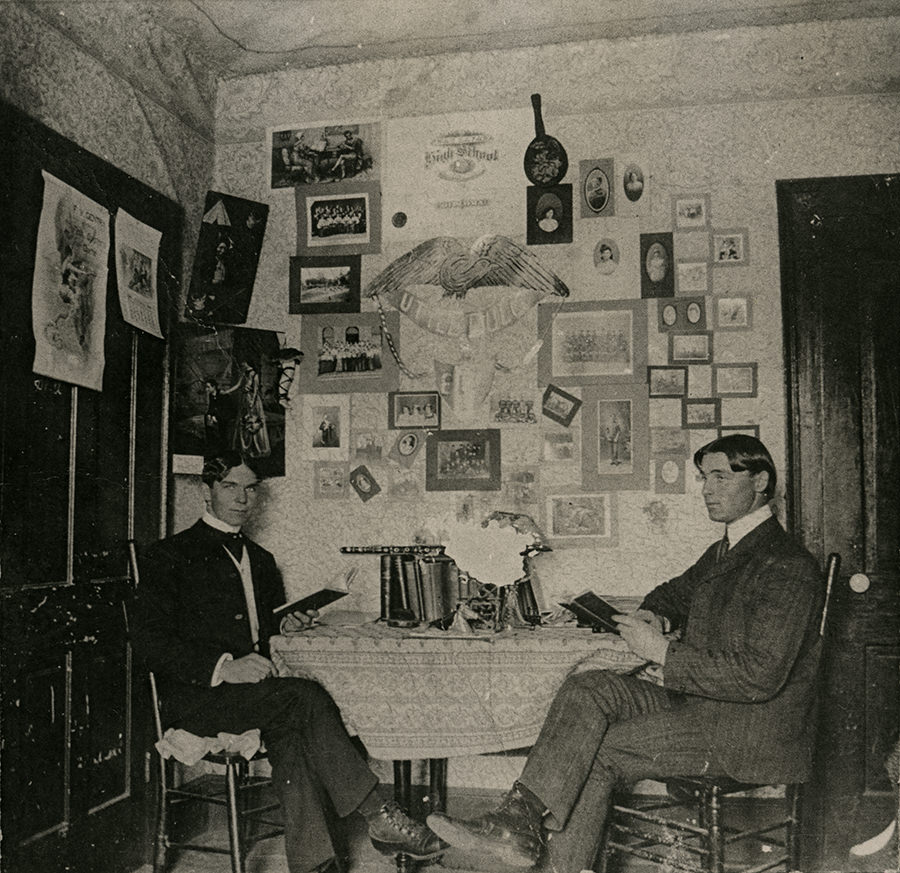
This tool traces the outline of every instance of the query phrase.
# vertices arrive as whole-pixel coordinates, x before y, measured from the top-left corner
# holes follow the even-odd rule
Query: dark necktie
[[[242,562],[244,544],[243,543],[243,535],[239,532],[233,533],[225,531],[223,543],[225,547],[238,563]]]
[[[724,558],[728,551],[730,546],[728,536],[727,529],[725,534],[719,544],[717,555],[717,561],[720,561]]]

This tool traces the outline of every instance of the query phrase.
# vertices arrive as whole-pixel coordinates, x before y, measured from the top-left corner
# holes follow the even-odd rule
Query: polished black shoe
[[[517,787],[505,796],[497,809],[472,820],[455,819],[440,813],[434,813],[427,817],[427,823],[434,833],[454,847],[481,855],[487,854],[509,866],[526,868],[534,865],[539,861],[543,843],[541,817],[520,792]]]
[[[427,860],[438,857],[449,847],[425,825],[412,819],[404,813],[396,802],[391,801],[384,804],[376,815],[368,819],[368,833],[373,846],[381,853],[388,855],[404,854],[415,860]]]

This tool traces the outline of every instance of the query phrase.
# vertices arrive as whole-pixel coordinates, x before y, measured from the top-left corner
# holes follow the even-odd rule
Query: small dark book
[[[563,602],[559,604],[574,613],[580,622],[602,632],[619,633],[619,628],[612,616],[622,614],[622,613],[589,589],[568,602]]]
[[[297,612],[304,613],[310,610],[318,610],[350,593],[346,590],[324,587],[317,591],[293,601],[288,602],[273,609],[273,615],[282,616]]]

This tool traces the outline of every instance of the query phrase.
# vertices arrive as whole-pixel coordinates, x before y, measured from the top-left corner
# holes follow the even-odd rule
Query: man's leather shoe
[[[488,854],[509,866],[526,868],[535,865],[540,858],[543,841],[541,819],[529,805],[518,789],[514,788],[506,796],[497,809],[472,820],[455,819],[440,813],[433,813],[427,818],[428,825],[441,838],[455,847],[481,855]]]
[[[404,813],[396,802],[390,801],[382,806],[377,814],[368,819],[368,830],[370,839],[374,847],[383,854],[394,855],[402,853],[415,860],[429,860],[442,854],[448,846],[424,825],[412,819]]]

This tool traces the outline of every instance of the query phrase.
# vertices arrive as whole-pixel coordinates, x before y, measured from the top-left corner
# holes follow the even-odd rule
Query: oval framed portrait
[[[398,443],[397,448],[398,453],[402,456],[408,456],[415,452],[418,445],[419,440],[417,435],[413,433],[408,433],[401,438]]]
[[[592,211],[596,213],[602,212],[609,200],[610,183],[606,172],[599,167],[595,167],[586,174],[583,186],[583,194],[585,202]]]
[[[702,310],[698,302],[692,302],[687,306],[686,315],[687,321],[691,324],[696,324],[702,319]]]
[[[599,272],[603,274],[612,274],[617,268],[620,261],[620,252],[617,244],[612,238],[601,238],[594,247],[593,259],[594,265]]]
[[[678,481],[680,470],[679,466],[674,460],[667,460],[661,465],[660,475],[661,479],[668,485],[673,485]]]
[[[644,192],[645,180],[643,171],[637,164],[627,164],[623,173],[622,183],[625,195],[631,202],[637,202],[642,196]]]
[[[668,326],[674,326],[677,320],[677,310],[675,306],[671,304],[667,304],[663,309],[662,316],[663,323]]]
[[[645,262],[645,270],[651,282],[658,283],[664,281],[669,269],[669,260],[667,252],[664,246],[659,242],[654,242],[647,251]]]

